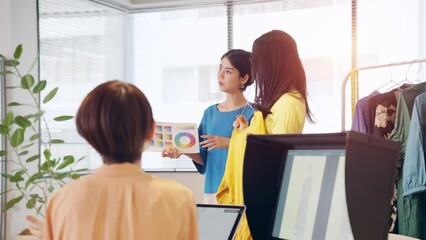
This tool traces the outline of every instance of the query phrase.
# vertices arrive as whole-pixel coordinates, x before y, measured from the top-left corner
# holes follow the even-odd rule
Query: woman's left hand
[[[32,235],[36,236],[39,239],[43,239],[44,235],[44,222],[31,215],[27,215],[26,218],[26,219],[30,224],[28,227]]]
[[[200,141],[200,145],[205,148],[207,148],[208,151],[219,148],[228,148],[229,146],[230,138],[228,138],[220,136],[213,135],[207,134],[209,135],[201,135],[201,138],[207,139],[201,142]]]

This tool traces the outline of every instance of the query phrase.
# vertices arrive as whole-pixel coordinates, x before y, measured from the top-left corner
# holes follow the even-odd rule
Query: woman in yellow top
[[[242,179],[243,163],[245,147],[245,138],[248,133],[259,134],[265,133],[270,134],[293,134],[302,133],[306,117],[312,123],[312,115],[308,106],[307,97],[306,77],[304,69],[298,53],[296,41],[288,34],[279,30],[274,30],[264,34],[255,40],[253,44],[251,57],[252,67],[252,76],[256,84],[255,97],[254,103],[256,110],[248,128],[244,128],[245,119],[239,116],[234,123],[235,128],[231,137],[226,168],[224,176],[218,190],[217,197],[218,203],[223,204],[235,204],[244,205],[242,186]],[[236,235],[236,239],[251,239],[251,236],[245,216],[241,222],[238,231]]]
[[[279,30],[273,30],[261,36],[254,41],[251,58],[253,78],[256,83],[255,102],[255,106],[257,110],[261,111],[265,121],[266,129],[266,133],[271,134],[281,134],[302,133],[305,117],[312,123],[312,115],[309,108],[307,100],[307,89],[305,72],[297,50],[297,45],[294,39],[288,34]]]

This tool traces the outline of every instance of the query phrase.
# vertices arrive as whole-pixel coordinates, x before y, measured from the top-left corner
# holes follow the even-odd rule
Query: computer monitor
[[[272,237],[280,239],[353,239],[347,208],[344,183],[345,157],[345,151],[342,149],[290,149],[287,153],[284,171],[281,181],[272,229]]]
[[[399,144],[395,142],[378,137],[355,132],[344,132],[340,133],[281,135],[248,135],[243,172],[243,192],[247,218],[251,233],[254,239],[386,239],[389,230],[390,202],[395,181],[396,169],[396,164],[399,154]]]

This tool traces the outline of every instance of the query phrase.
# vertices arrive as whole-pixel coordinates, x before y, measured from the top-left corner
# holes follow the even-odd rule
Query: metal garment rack
[[[351,76],[354,78],[358,71],[366,70],[382,68],[397,66],[402,65],[407,65],[419,63],[426,62],[426,59],[417,59],[410,61],[406,61],[393,63],[378,65],[367,66],[353,69],[347,74],[343,81],[342,86],[341,107],[341,130],[345,132],[346,126],[345,127],[346,120],[346,87],[347,83]],[[355,104],[358,99],[358,84],[357,80],[354,80],[353,83],[352,87],[355,88],[355,93],[351,100],[352,100],[352,106]]]

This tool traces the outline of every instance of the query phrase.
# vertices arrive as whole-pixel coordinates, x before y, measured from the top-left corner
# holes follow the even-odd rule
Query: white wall
[[[11,57],[15,48],[18,44],[22,43],[24,47],[24,52],[22,61],[25,69],[29,68],[25,64],[29,65],[37,54],[38,50],[37,15],[37,11],[36,0],[0,0],[0,53],[9,57]],[[152,174],[161,177],[174,179],[193,190],[196,201],[202,204],[203,198],[204,177],[196,172],[185,172],[171,173],[163,172],[159,173],[157,172]],[[7,212],[6,240],[11,239],[26,227],[27,223],[23,218],[28,212],[23,204],[22,204]],[[8,101],[15,99],[22,101],[21,97],[8,92]],[[33,72],[34,76],[38,76],[37,72]],[[12,195],[7,197],[11,199]]]
[[[11,9],[10,4],[11,0],[0,0],[0,31],[1,35],[0,40],[0,53],[5,53],[3,54],[9,55],[12,53],[11,42]]]
[[[204,175],[202,175],[197,172],[169,172],[171,173],[165,172],[155,172],[157,173],[152,173],[153,175],[164,178],[173,179],[180,183],[184,185],[193,191],[195,199],[197,203],[203,203],[204,197]]]
[[[18,44],[22,43],[24,47],[24,53],[21,60],[22,69],[29,69],[34,57],[38,54],[37,37],[37,21],[36,0],[0,0],[0,30],[1,34],[0,41],[0,52],[7,57],[11,57],[15,48]],[[27,225],[23,217],[28,213],[24,202],[6,213],[6,239],[10,239],[24,229]],[[25,99],[17,95],[12,91],[8,90],[7,95],[7,101],[19,100],[21,102],[25,102]],[[7,77],[7,85],[11,85],[11,78]],[[10,199],[17,196],[8,193],[8,199]],[[33,75],[38,77],[37,69],[34,70]],[[8,171],[10,172],[13,170],[8,165]],[[13,187],[9,185],[8,188]]]

